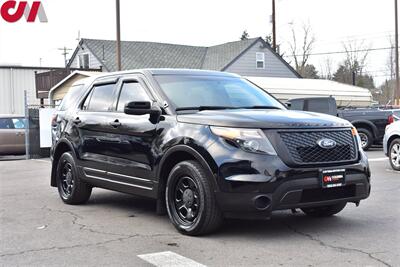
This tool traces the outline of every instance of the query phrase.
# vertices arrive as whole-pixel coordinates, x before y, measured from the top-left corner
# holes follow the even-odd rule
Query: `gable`
[[[202,67],[202,69],[213,70],[222,70],[236,58],[253,44],[258,38],[253,38],[247,40],[231,42],[219,45],[208,47]]]
[[[245,76],[272,77],[299,78],[297,74],[287,63],[285,64],[281,58],[268,47],[266,45],[262,40],[258,40],[255,44],[246,51],[225,68],[225,71],[239,74]],[[264,68],[260,68],[260,69],[256,67],[256,52],[264,53]]]
[[[70,60],[68,64],[69,67],[74,68],[79,68],[79,55],[88,54],[89,54],[89,67],[93,69],[97,69],[101,67],[104,67],[104,63],[92,52],[84,42],[82,42],[77,48]]]

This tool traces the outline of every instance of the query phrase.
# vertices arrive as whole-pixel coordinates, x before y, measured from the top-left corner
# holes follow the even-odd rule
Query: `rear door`
[[[80,162],[87,176],[101,177],[105,177],[108,167],[110,159],[110,152],[112,139],[109,122],[111,120],[111,116],[110,112],[112,108],[113,100],[115,96],[117,79],[108,79],[94,84],[79,110],[72,119],[72,124],[78,134],[76,142],[78,148],[77,150],[79,154]]]

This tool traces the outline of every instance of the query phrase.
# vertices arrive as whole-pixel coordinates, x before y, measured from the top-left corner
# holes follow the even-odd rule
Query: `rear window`
[[[8,118],[0,118],[0,129],[14,129],[14,125],[12,119]]]
[[[90,94],[86,100],[84,104],[84,109],[91,111],[97,111],[101,112],[104,111],[108,111],[114,99],[113,96],[114,94],[115,84],[103,84],[105,85],[100,85],[94,86]]]
[[[68,92],[64,97],[60,105],[58,110],[62,111],[66,110],[77,100],[80,95],[83,85],[75,85],[71,87]]]

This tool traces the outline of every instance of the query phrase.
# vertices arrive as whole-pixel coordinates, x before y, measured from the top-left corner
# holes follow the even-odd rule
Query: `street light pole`
[[[275,13],[275,0],[272,0],[272,29],[273,41],[272,39],[273,43],[272,46],[274,51],[276,52],[276,30]]]
[[[120,30],[120,0],[116,0],[116,47],[117,65],[117,70],[119,71],[122,69],[121,64],[121,49]]]

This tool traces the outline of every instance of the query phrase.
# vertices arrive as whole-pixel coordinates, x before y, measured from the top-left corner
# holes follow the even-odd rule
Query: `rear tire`
[[[341,203],[333,205],[318,207],[304,208],[300,209],[307,215],[313,217],[328,217],[334,215],[338,213],[344,209],[347,203]]]
[[[175,166],[171,171],[168,178],[166,188],[166,204],[169,217],[171,221],[177,230],[184,234],[193,236],[206,234],[216,230],[222,223],[223,219],[222,214],[217,205],[211,180],[212,178],[197,161],[183,161]]]
[[[368,129],[364,128],[358,128],[357,130],[359,134],[361,141],[363,150],[366,151],[370,148],[373,143],[373,136],[372,132]]]
[[[56,179],[58,191],[60,196],[64,203],[73,205],[78,204],[82,204],[88,201],[91,195],[92,187],[85,183],[80,180],[76,167],[75,161],[71,153],[72,152],[64,152],[61,156],[58,162],[57,168]]]
[[[392,168],[397,171],[400,171],[400,138],[395,138],[397,139],[392,140],[390,144],[388,152],[389,158],[390,163]]]

